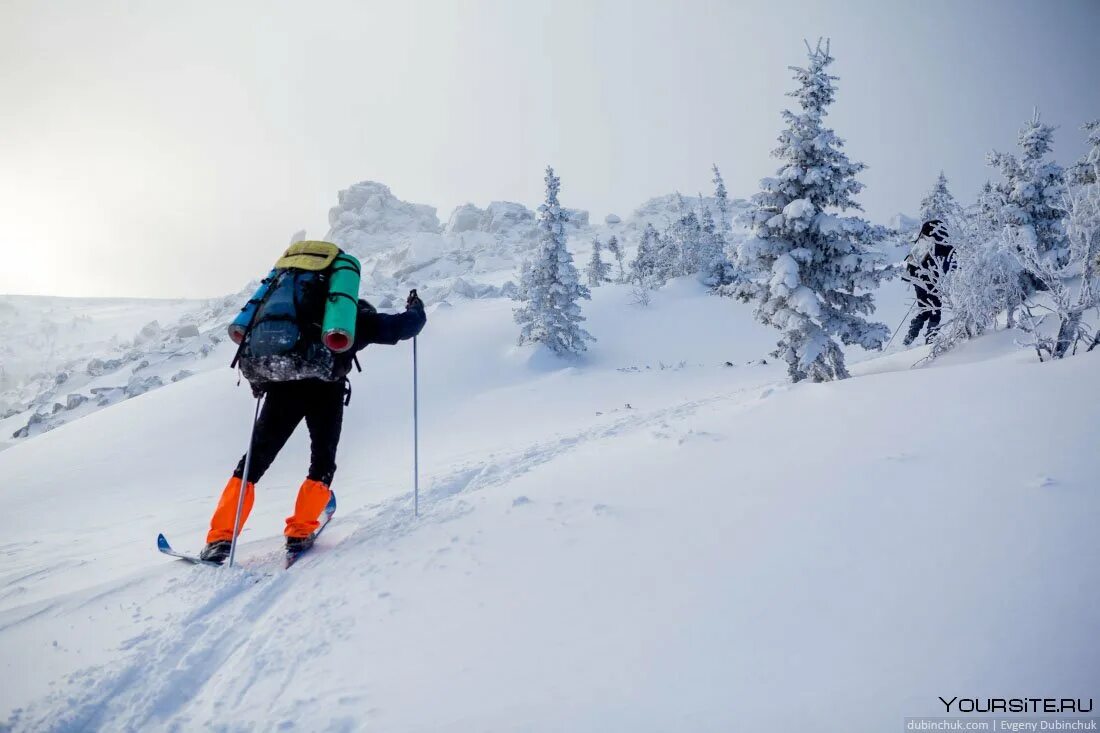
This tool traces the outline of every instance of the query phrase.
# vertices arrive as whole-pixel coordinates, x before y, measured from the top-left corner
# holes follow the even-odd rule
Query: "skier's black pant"
[[[266,388],[266,396],[255,429],[248,482],[258,482],[304,417],[309,432],[311,444],[311,457],[308,479],[331,485],[336,468],[335,457],[340,436],[345,396],[345,383],[310,379],[269,384]],[[233,475],[241,479],[244,469],[245,457],[243,455]]]
[[[906,341],[910,343],[917,338],[926,321],[928,328],[927,334],[931,335],[940,324],[942,303],[938,296],[921,288],[916,288],[916,296],[918,313],[911,321]]]

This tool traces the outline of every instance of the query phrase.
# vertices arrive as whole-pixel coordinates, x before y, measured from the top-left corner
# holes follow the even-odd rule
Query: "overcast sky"
[[[983,156],[991,148],[1014,149],[1016,132],[1035,106],[1057,125],[1057,158],[1069,163],[1085,150],[1078,125],[1100,115],[1100,0],[907,2],[869,1],[707,2],[703,0],[348,2],[0,0],[0,293],[211,297],[233,291],[263,272],[297,229],[322,238],[337,191],[360,179],[383,181],[402,199],[436,206],[443,221],[458,203],[513,199],[533,207],[541,199],[543,165],[553,164],[561,175],[563,205],[625,215],[649,197],[675,191],[710,192],[710,164],[719,164],[733,196],[749,196],[778,165],[770,156],[792,84],[787,66],[805,62],[804,37],[831,36],[839,94],[828,121],[848,143],[849,155],[868,164],[862,201],[869,215],[880,222],[899,210],[912,213],[942,167],[958,197],[969,201],[989,175]]]

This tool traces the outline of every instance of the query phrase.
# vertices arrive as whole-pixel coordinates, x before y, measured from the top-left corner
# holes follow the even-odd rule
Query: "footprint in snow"
[[[667,440],[672,439],[672,432],[669,425],[662,421],[658,426],[650,431],[651,436],[660,440]]]
[[[725,439],[723,435],[704,431],[689,430],[678,439],[678,445],[684,445],[685,443],[702,441],[711,442],[720,442]]]

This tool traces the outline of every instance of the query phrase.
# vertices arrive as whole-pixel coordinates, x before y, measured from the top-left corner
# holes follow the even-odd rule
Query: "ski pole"
[[[238,535],[240,528],[240,522],[246,490],[248,485],[248,480],[256,426],[258,420],[262,398],[261,395],[257,400],[249,441],[248,448],[246,452],[240,487],[229,558],[229,567],[233,567]]]
[[[413,406],[414,428],[414,516],[419,517],[419,483],[418,478],[419,474],[418,463],[418,361],[417,338],[413,337]]]
[[[908,319],[916,303],[915,299],[910,307],[889,340],[883,348],[884,351],[889,348],[897,334]]]

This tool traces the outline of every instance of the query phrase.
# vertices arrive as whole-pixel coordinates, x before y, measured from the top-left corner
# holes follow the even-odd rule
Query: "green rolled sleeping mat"
[[[322,325],[322,338],[324,345],[336,354],[349,350],[354,344],[356,323],[358,312],[358,298],[361,270],[359,261],[352,255],[342,252],[333,261],[329,281],[329,288]]]

